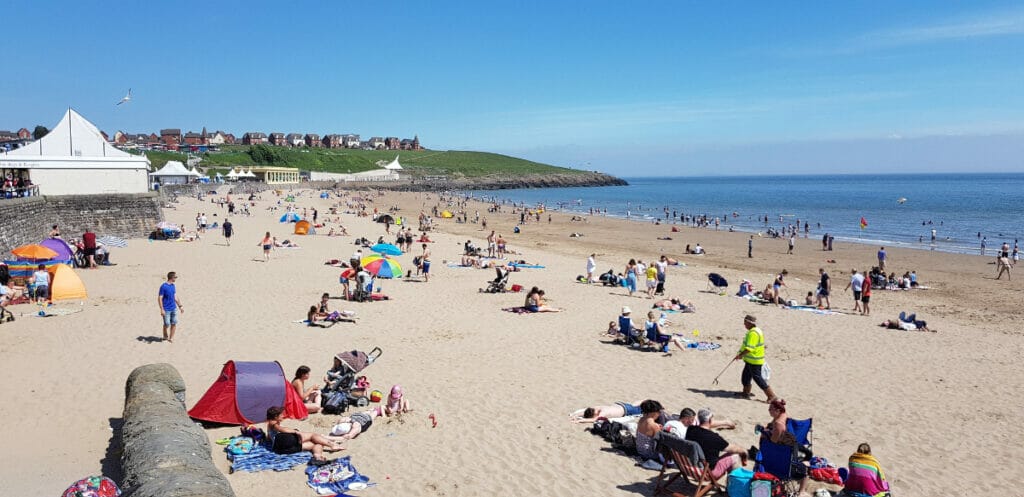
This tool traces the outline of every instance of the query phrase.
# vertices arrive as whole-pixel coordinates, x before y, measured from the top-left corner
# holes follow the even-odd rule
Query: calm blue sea
[[[989,254],[1005,241],[1013,244],[1014,239],[1024,239],[1024,173],[1000,174],[868,175],[627,178],[631,185],[616,187],[533,189],[467,192],[479,198],[493,198],[535,205],[543,202],[549,209],[586,213],[592,208],[606,210],[608,216],[623,217],[648,222],[665,217],[664,209],[680,214],[719,217],[722,230],[732,226],[738,231],[763,232],[769,227],[779,229],[800,220],[802,237],[804,221],[810,223],[810,238],[820,240],[825,232],[832,234],[838,240],[965,253],[980,253],[981,236],[986,238]],[[863,216],[869,225],[862,230],[859,223]],[[936,233],[936,243],[930,242],[933,228]]]

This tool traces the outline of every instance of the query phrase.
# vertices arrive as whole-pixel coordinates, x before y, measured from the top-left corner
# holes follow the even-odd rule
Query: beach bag
[[[331,415],[344,413],[348,406],[348,395],[344,392],[338,391],[334,391],[324,394],[322,403],[323,413]]]
[[[762,366],[761,370],[761,374],[762,378],[766,381],[769,381],[771,376],[771,369],[766,361]]]
[[[751,497],[751,483],[754,472],[743,468],[738,468],[729,473],[727,481],[727,492],[730,497]]]
[[[119,497],[121,493],[116,484],[109,478],[101,476],[91,476],[77,481],[67,488],[61,495],[63,497]]]
[[[237,455],[248,454],[254,448],[254,440],[249,437],[240,436],[232,438],[224,450],[233,455]]]
[[[755,480],[750,483],[750,497],[772,497],[772,490],[773,486],[771,481],[763,480]]]

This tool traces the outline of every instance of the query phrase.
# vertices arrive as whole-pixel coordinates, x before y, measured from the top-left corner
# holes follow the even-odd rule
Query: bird
[[[130,102],[132,97],[132,92],[131,88],[129,88],[127,94],[115,105],[119,105]]]

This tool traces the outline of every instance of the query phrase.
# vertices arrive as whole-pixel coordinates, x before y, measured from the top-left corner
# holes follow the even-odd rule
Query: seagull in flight
[[[127,93],[116,105],[120,105],[128,102],[131,101],[132,95],[132,91],[130,87]]]

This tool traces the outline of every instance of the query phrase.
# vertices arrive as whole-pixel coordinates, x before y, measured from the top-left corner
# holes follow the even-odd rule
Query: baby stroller
[[[321,403],[324,414],[340,414],[344,412],[351,406],[364,407],[369,404],[369,399],[366,395],[366,389],[368,385],[364,377],[357,375],[374,362],[383,352],[378,346],[369,353],[355,350],[339,353],[334,356],[334,367],[326,373],[328,381],[322,390]]]
[[[507,291],[507,286],[509,281],[510,273],[505,269],[501,267],[495,267],[497,277],[489,282],[488,287],[483,291],[487,293],[503,293]]]

